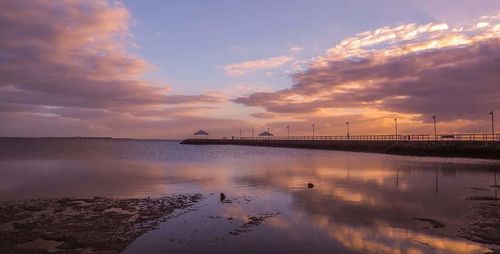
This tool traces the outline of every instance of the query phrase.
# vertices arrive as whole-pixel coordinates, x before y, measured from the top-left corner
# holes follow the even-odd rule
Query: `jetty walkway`
[[[257,146],[278,147],[335,150],[377,153],[422,156],[461,157],[473,158],[496,159],[500,159],[500,134],[416,134],[411,135],[367,135],[345,136],[291,136],[239,137],[223,138],[217,139],[202,137],[186,139],[180,144],[203,145],[234,145]]]

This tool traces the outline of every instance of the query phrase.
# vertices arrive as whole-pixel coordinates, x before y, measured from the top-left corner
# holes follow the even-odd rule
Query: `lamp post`
[[[395,132],[396,138],[397,140],[398,130],[398,123],[397,118],[394,118],[395,126]]]
[[[436,120],[436,116],[434,115],[431,117],[433,118],[434,132],[434,140],[437,140],[437,133]]]
[[[494,120],[494,112],[493,110],[489,113],[491,116],[491,129],[493,137],[493,140],[495,140],[495,135]]]
[[[314,140],[315,134],[315,126],[316,125],[312,124],[312,136]]]
[[[242,131],[240,127],[239,132],[239,137],[241,141],[242,138]]]
[[[290,132],[289,128],[291,127],[287,126],[286,125],[287,131],[287,139],[291,138],[290,137]]]
[[[254,128],[252,128],[252,139],[254,136]]]
[[[349,123],[347,120],[346,124],[347,130],[347,138],[350,139],[350,132],[349,127]]]

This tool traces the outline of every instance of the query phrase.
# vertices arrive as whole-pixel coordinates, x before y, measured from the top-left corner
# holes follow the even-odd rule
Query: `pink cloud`
[[[193,112],[208,109],[207,104],[217,104],[227,102],[221,94],[178,95],[169,93],[166,84],[155,84],[141,77],[151,67],[146,61],[126,51],[132,38],[128,29],[133,21],[126,7],[118,1],[82,1],[63,0],[59,1],[41,0],[29,1],[0,1],[0,118],[4,124],[0,131],[1,135],[26,135],[31,136],[70,135],[110,135],[151,136],[155,133],[162,137],[160,130],[166,132],[163,128],[194,116]],[[161,129],[155,130],[154,126]]]
[[[261,92],[238,98],[233,101],[249,106],[258,106],[264,108],[268,113],[289,114],[309,114],[314,113],[316,118],[321,118],[320,111],[331,111],[348,109],[366,110],[367,117],[373,110],[396,114],[421,115],[420,119],[427,123],[430,115],[438,114],[441,121],[455,121],[460,120],[481,121],[491,109],[500,110],[500,87],[497,83],[500,79],[500,25],[498,17],[483,17],[480,21],[489,23],[477,26],[475,21],[468,27],[455,28],[444,24],[429,24],[420,26],[413,24],[395,27],[387,27],[362,33],[343,41],[328,51],[325,56],[318,57],[310,61],[307,69],[292,76],[294,83],[290,88],[272,92]],[[268,116],[261,113],[257,117]]]

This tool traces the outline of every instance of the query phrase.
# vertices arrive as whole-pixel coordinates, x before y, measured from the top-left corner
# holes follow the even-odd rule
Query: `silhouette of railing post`
[[[431,117],[433,118],[434,132],[434,140],[437,141],[437,133],[436,120],[436,116],[434,115]]]

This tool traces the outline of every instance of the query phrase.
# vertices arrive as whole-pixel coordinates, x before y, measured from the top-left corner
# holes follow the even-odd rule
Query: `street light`
[[[239,136],[241,141],[242,135],[242,131],[240,127],[239,132]]]
[[[312,124],[312,136],[314,140],[315,132],[314,134],[315,130],[315,126],[316,125]]]
[[[433,118],[434,132],[434,139],[437,140],[437,133],[436,120],[436,116],[434,115],[431,117]]]
[[[491,117],[491,129],[493,137],[493,140],[495,140],[495,135],[494,120],[494,113],[493,109],[490,113]]]
[[[395,132],[396,138],[397,140],[398,130],[398,125],[397,118],[394,119],[395,123]]]
[[[290,137],[290,132],[289,128],[291,127],[287,126],[286,125],[287,131],[287,139],[291,138]]]
[[[350,139],[349,123],[347,120],[346,124],[347,130],[347,138]]]
[[[252,128],[252,139],[254,136],[254,128]]]

